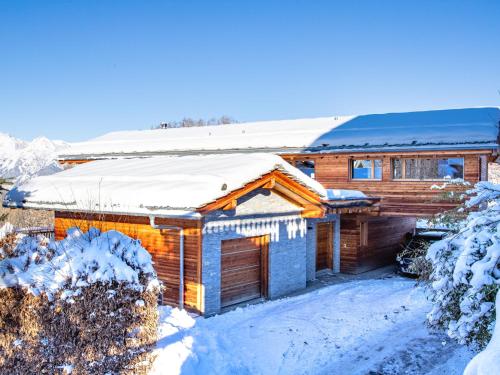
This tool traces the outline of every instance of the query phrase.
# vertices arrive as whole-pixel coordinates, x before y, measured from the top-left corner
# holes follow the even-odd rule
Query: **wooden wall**
[[[66,165],[76,165],[83,164],[97,160],[99,159],[70,159],[66,160],[60,159],[62,160],[58,160],[59,164],[63,166]]]
[[[112,215],[96,215],[75,213],[55,212],[55,237],[59,240],[65,237],[68,228],[76,226],[86,231],[91,225],[103,231],[108,230],[117,230],[133,238],[140,239],[142,244],[152,255],[154,263],[154,267],[165,286],[164,296],[164,304],[175,305],[179,302],[179,232],[174,230],[162,230],[151,228],[148,217]],[[181,219],[168,219],[156,218],[156,224],[160,224],[180,226],[185,229],[184,250],[184,295],[185,307],[200,313],[202,309],[201,292],[201,221]]]
[[[390,216],[429,216],[441,211],[453,208],[456,204],[442,200],[442,190],[431,190],[432,185],[441,185],[444,181],[414,181],[392,180],[392,172],[391,159],[401,157],[464,157],[464,179],[472,184],[477,183],[481,179],[480,157],[491,155],[491,151],[461,151],[460,153],[448,151],[434,152],[381,153],[323,154],[297,154],[281,155],[292,163],[297,159],[309,158],[315,160],[315,178],[327,188],[351,189],[362,191],[368,195],[382,197],[380,211],[381,215]],[[350,175],[350,160],[355,158],[362,159],[382,159],[382,167],[383,171],[381,180],[351,180]],[[447,190],[464,190],[453,186]]]
[[[402,250],[402,245],[405,235],[414,231],[416,222],[416,218],[406,217],[369,217],[357,215],[342,215],[340,227],[340,268],[341,272],[350,273],[359,273],[374,269],[394,262],[396,254]],[[362,228],[368,232],[362,233]],[[366,236],[364,241],[362,236]]]

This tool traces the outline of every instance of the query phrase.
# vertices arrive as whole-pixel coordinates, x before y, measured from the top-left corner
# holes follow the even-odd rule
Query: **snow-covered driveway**
[[[207,319],[194,319],[177,309],[161,308],[160,338],[153,373],[158,374],[404,374],[461,374],[472,354],[465,349],[452,343],[442,334],[429,332],[425,326],[425,316],[429,308],[422,289],[414,287],[414,281],[396,277],[385,279],[353,281],[323,288],[303,295],[237,309],[228,313]]]

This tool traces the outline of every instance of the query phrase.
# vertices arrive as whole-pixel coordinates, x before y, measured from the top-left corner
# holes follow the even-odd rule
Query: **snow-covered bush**
[[[0,261],[6,258],[11,256],[13,252],[16,245],[17,240],[17,236],[15,233],[15,228],[11,223],[7,222],[0,229]]]
[[[431,326],[445,328],[449,336],[465,344],[482,348],[489,342],[493,328],[495,313],[495,297],[500,286],[500,185],[495,185],[488,182],[479,182],[468,194],[472,197],[465,203],[465,207],[469,212],[465,220],[457,225],[457,232],[438,242],[431,245],[426,258],[432,262],[433,269],[430,286],[431,296],[434,306],[427,319]]]
[[[464,372],[464,375],[491,375],[500,372],[500,324],[495,324],[494,331],[492,337],[485,350],[476,355],[467,366]],[[500,290],[496,297],[496,322],[500,316]]]
[[[157,318],[157,297],[161,289],[149,253],[141,246],[140,242],[115,231],[101,232],[93,228],[85,234],[73,227],[63,241],[54,241],[44,237],[17,236],[14,244],[10,244],[9,256],[0,261],[0,368],[25,373],[62,373],[62,369],[73,370],[77,373],[145,373],[149,364],[149,353],[156,340]]]
[[[432,201],[447,203],[455,203],[457,207],[435,215],[427,222],[430,227],[440,228],[444,228],[448,230],[459,230],[461,223],[467,218],[467,210],[465,206],[465,202],[468,196],[467,191],[471,185],[469,182],[462,179],[452,179],[440,185],[432,185],[430,189],[440,191],[440,193]]]

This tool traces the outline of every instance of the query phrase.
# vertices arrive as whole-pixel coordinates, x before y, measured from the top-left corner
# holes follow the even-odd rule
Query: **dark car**
[[[399,273],[410,277],[417,277],[421,276],[419,271],[423,267],[419,267],[419,263],[425,263],[425,256],[429,245],[444,238],[450,232],[446,230],[440,230],[426,229],[424,230],[419,230],[414,234],[409,234],[403,246],[405,248],[397,255],[398,271]]]

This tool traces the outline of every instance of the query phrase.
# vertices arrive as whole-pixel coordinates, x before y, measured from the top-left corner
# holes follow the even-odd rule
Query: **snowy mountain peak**
[[[0,133],[0,178],[12,180],[16,184],[20,184],[37,175],[48,175],[59,171],[62,169],[57,160],[57,152],[69,146],[65,142],[59,141],[52,141],[44,137],[39,137],[30,142],[21,140],[4,133]]]

